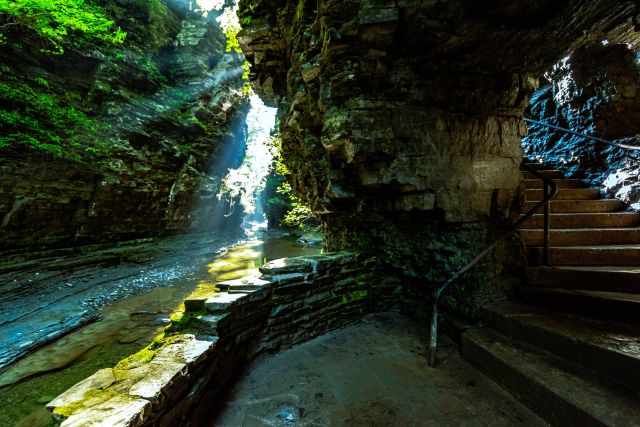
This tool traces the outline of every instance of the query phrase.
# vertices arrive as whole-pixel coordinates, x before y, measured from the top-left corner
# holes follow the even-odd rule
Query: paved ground
[[[461,359],[453,343],[443,343],[440,355],[443,360],[435,370],[426,366],[424,333],[416,328],[416,323],[396,313],[384,313],[369,316],[359,323],[316,339],[279,354],[259,359],[233,389],[221,413],[210,425],[217,427],[290,426],[406,427],[417,426],[544,426],[543,422],[496,385]]]

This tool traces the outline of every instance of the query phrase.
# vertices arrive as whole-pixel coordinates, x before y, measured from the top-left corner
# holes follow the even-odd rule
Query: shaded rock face
[[[252,79],[261,97],[280,108],[284,157],[292,173],[292,185],[322,217],[329,249],[354,248],[380,251],[397,266],[435,281],[441,280],[476,254],[494,234],[490,224],[493,219],[507,214],[520,179],[518,169],[522,157],[521,138],[527,132],[521,118],[530,94],[537,86],[537,76],[572,47],[604,34],[612,40],[636,41],[632,20],[636,9],[633,2],[596,1],[476,2],[456,1],[288,0],[240,0],[242,31],[238,40],[252,65]],[[505,258],[492,261],[486,268],[491,277],[502,274]]]
[[[39,75],[46,79],[49,91],[62,94],[94,120],[99,130],[94,136],[107,151],[78,160],[39,152],[26,146],[8,147],[0,155],[0,250],[26,247],[59,246],[124,239],[196,230],[210,230],[208,221],[225,173],[231,167],[237,167],[242,161],[247,132],[244,123],[248,105],[242,91],[242,59],[234,53],[226,53],[226,37],[216,21],[216,11],[208,15],[186,9],[186,2],[130,2],[105,0],[100,3],[127,33],[127,41],[122,49],[93,48],[69,49],[61,56],[43,55],[37,41],[25,33],[24,45],[19,49],[12,45],[3,46],[0,59],[7,81],[18,82],[25,76]],[[219,227],[239,225],[237,218],[230,218],[231,224],[219,223]],[[11,39],[20,40],[20,34],[10,34]]]
[[[545,123],[573,130],[580,133],[630,145],[638,145],[637,136],[640,132],[640,68],[636,54],[625,44],[612,45],[599,43],[578,49],[555,66],[549,74],[550,84],[542,88],[532,97],[529,112],[532,118]],[[640,202],[640,190],[639,161],[630,159],[629,154],[636,158],[640,153],[617,148],[579,136],[565,133],[533,123],[529,129],[529,134],[524,140],[525,151],[528,156],[556,166],[572,175],[584,178],[594,185],[599,186],[610,196],[632,204]]]

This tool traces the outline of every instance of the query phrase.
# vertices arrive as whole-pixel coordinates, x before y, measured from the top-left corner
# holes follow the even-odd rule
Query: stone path
[[[335,331],[276,355],[263,357],[254,363],[246,375],[234,388],[218,416],[211,416],[210,425],[214,427],[303,426],[378,426],[382,427],[399,426],[543,426],[543,422],[494,383],[462,360],[453,344],[443,346],[440,354],[444,359],[436,370],[427,367],[425,333],[417,328],[415,322],[395,313],[368,315],[364,321],[341,330]]]

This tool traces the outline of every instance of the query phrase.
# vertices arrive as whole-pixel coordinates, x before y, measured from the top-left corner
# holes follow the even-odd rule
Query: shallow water
[[[184,309],[182,302],[187,296],[204,291],[210,292],[217,281],[233,279],[256,273],[259,266],[268,261],[282,257],[317,254],[319,249],[301,247],[291,238],[273,238],[244,242],[231,248],[225,253],[210,259],[202,266],[200,273],[187,279],[173,282],[168,286],[155,288],[146,293],[127,298],[107,306],[101,311],[102,320],[84,327],[40,349],[16,363],[0,376],[0,426],[41,427],[51,425],[52,418],[45,408],[46,403],[71,386],[99,369],[115,365],[118,361],[143,347],[166,326],[172,313]]]

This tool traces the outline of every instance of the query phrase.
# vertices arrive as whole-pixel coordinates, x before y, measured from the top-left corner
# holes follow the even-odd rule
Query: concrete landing
[[[435,371],[426,365],[426,332],[417,329],[416,322],[394,313],[369,315],[361,322],[297,346],[285,352],[260,358],[247,370],[247,374],[235,386],[218,416],[213,416],[209,425],[218,427],[285,426],[403,426],[543,426],[543,422],[494,383],[461,359],[457,347],[444,340],[438,356],[443,359]]]

